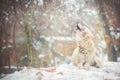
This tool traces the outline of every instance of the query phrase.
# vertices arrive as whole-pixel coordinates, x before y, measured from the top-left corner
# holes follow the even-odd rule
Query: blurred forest
[[[88,27],[95,37],[96,49],[97,47],[98,52],[103,60],[104,61],[120,61],[120,7],[120,0],[0,0],[0,73],[2,72],[6,72],[8,73],[12,71],[21,69],[21,67],[27,66],[38,67],[42,67],[57,66],[63,63],[70,63],[71,59],[71,55],[76,46],[75,37],[75,28],[78,22],[87,27]]]

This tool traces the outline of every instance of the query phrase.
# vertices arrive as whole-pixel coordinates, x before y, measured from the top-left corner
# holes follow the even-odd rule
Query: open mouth
[[[84,31],[84,27],[80,24],[77,24],[76,29],[76,30],[83,31]]]

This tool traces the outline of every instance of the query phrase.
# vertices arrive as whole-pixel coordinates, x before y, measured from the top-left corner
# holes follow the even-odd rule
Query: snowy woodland
[[[0,0],[0,80],[120,80],[120,0]],[[72,54],[77,46],[76,41],[76,27],[79,22],[83,26],[87,27],[94,37],[93,41],[95,45],[97,55],[101,60],[103,64],[99,69],[94,66],[90,66],[89,70],[84,69],[79,67],[72,64]],[[83,40],[81,44],[85,43]],[[88,48],[90,47],[92,46],[88,46]]]

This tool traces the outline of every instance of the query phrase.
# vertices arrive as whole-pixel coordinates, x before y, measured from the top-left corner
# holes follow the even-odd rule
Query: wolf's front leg
[[[90,66],[90,63],[88,62],[87,61],[84,65],[84,69],[87,70],[89,70]]]
[[[95,56],[94,60],[96,65],[95,66],[99,68],[100,67],[103,65],[102,61],[99,57]]]

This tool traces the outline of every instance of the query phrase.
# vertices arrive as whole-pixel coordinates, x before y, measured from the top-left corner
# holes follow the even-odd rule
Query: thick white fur
[[[76,40],[77,46],[75,50],[73,51],[72,58],[72,63],[77,66],[81,68],[89,69],[90,66],[94,64],[95,64],[96,67],[98,67],[102,66],[102,62],[101,61],[96,54],[96,50],[94,40],[94,36],[93,35],[88,28],[86,28],[82,31],[77,30],[76,35]]]

